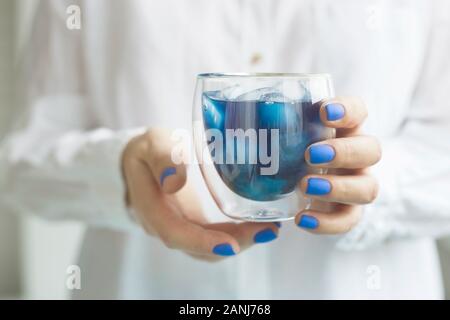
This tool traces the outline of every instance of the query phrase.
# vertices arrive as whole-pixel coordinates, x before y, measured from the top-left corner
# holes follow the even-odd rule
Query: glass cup
[[[231,218],[249,221],[281,221],[294,218],[297,213],[309,206],[310,201],[302,195],[298,187],[299,182],[306,174],[325,172],[306,165],[304,154],[307,147],[313,143],[334,137],[336,131],[323,125],[319,117],[320,101],[335,96],[331,77],[327,74],[278,74],[274,73],[230,74],[209,73],[198,75],[193,106],[193,122],[194,142],[197,159],[204,179],[213,198],[223,213]]]

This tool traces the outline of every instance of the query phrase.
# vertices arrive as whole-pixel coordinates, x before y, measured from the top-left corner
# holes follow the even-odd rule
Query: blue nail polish
[[[306,193],[312,195],[325,195],[331,192],[331,185],[329,181],[325,179],[319,178],[309,178],[308,181]]]
[[[223,244],[216,245],[213,249],[213,253],[220,256],[231,256],[235,255],[235,253],[231,245],[227,243],[223,243]]]
[[[257,233],[254,237],[254,242],[257,243],[264,243],[269,242],[277,238],[277,236],[273,230],[269,228],[268,228]]]
[[[330,121],[334,121],[339,120],[344,117],[345,113],[345,109],[343,105],[336,103],[332,103],[327,105],[326,106],[327,120]]]
[[[315,229],[319,226],[319,222],[318,221],[315,217],[306,215],[302,215],[298,224],[298,226],[303,228],[310,229]]]
[[[334,158],[335,156],[335,152],[334,150],[331,146],[323,144],[318,144],[320,145],[313,145],[309,148],[310,162],[313,164],[318,164],[331,162]]]
[[[273,223],[279,228],[281,228],[282,225],[281,222],[276,221],[276,222]]]
[[[162,186],[165,179],[166,178],[169,176],[174,175],[176,172],[176,168],[174,167],[167,167],[162,173],[160,177],[160,185]]]

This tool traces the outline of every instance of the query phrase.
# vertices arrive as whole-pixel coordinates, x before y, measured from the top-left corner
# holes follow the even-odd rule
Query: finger
[[[172,208],[170,208],[171,202],[158,200],[157,204],[153,210],[157,213],[153,215],[151,223],[162,242],[169,248],[181,250],[193,254],[209,256],[231,256],[240,252],[240,246],[238,242],[233,236],[221,231],[209,230],[200,225],[187,220],[183,216],[176,214]]]
[[[334,128],[354,128],[362,124],[368,114],[367,109],[363,101],[357,97],[337,97],[323,102],[322,103],[320,109],[320,117],[322,121],[326,126]]]
[[[241,251],[240,242],[247,248],[249,241],[245,241],[252,232],[255,241],[267,241],[268,238],[267,231],[261,235],[256,235],[256,230],[261,230],[267,225],[277,229],[275,223],[263,224],[255,224],[246,228],[242,226],[229,227],[235,223],[228,226],[219,226],[214,231],[214,227],[208,228],[187,220],[181,214],[176,202],[167,200],[175,195],[169,195],[162,192],[157,183],[151,177],[152,174],[150,166],[137,162],[136,170],[131,170],[130,185],[132,186],[130,192],[133,196],[133,202],[137,210],[146,213],[140,215],[141,219],[146,220],[141,222],[146,230],[151,229],[163,242],[167,247],[181,250],[191,254],[211,257],[220,256],[229,256],[234,255]],[[230,230],[236,237],[228,233],[222,230]],[[153,140],[158,135],[152,135]],[[156,139],[151,143],[155,145]]]
[[[271,222],[265,223],[259,223],[246,222],[242,223],[219,223],[207,225],[206,228],[215,230],[219,230],[231,235],[237,240],[240,246],[241,251],[246,249],[255,244],[266,243],[275,240],[278,236],[280,224],[275,223]]]
[[[208,223],[208,221],[203,213],[203,209],[201,204],[198,200],[198,196],[192,184],[187,183],[178,191],[172,195],[171,194],[172,201],[177,207],[184,217],[190,221],[197,224],[204,225]]]
[[[237,240],[240,246],[240,253],[255,244],[270,242],[278,237],[278,230],[281,226],[281,224],[277,222],[273,223],[219,223],[206,225],[205,228],[209,229],[222,231],[231,235]],[[208,255],[188,253],[193,257],[202,260],[214,262],[220,260],[220,257]]]
[[[131,172],[128,178],[134,209],[140,212],[139,216],[139,221],[145,230],[150,234],[155,235],[160,238],[167,247],[181,250],[195,254],[208,255],[212,256],[216,255],[223,256],[234,255],[240,251],[239,242],[230,235],[220,231],[206,230],[201,226],[186,220],[180,213],[179,215],[177,205],[167,199],[173,196],[163,193],[156,183],[151,178],[151,172],[145,163],[136,162],[136,168],[130,168]]]
[[[150,168],[153,176],[165,193],[174,193],[183,187],[186,181],[186,166],[182,163],[175,163],[173,157],[172,151],[175,150],[175,145],[171,138],[170,132],[162,129],[150,129],[147,134],[147,139],[149,148],[144,156],[146,162]]]
[[[339,234],[348,232],[359,222],[362,210],[359,206],[339,205],[341,206],[336,206],[334,212],[324,212],[312,210],[306,210],[298,214],[295,219],[296,225],[303,229],[316,234]]]
[[[318,198],[323,201],[334,202],[349,204],[366,204],[374,201],[378,193],[378,184],[375,178],[369,175],[360,175],[347,176],[329,175],[309,175],[304,177],[300,182],[300,189],[307,197]]]
[[[213,257],[217,257],[232,256],[237,254],[242,250],[237,240],[231,235],[225,232],[216,230],[208,229],[186,220],[182,217],[176,216],[177,217],[172,217],[165,219],[163,224],[156,227],[158,234],[165,245],[169,248],[181,250],[191,254]]]
[[[353,137],[341,138],[326,140],[309,146],[305,152],[305,159],[309,165],[324,168],[334,168],[357,169],[365,168],[373,165],[378,162],[381,158],[382,153],[380,144],[376,138],[369,136],[355,136]]]
[[[203,226],[197,225],[178,217],[175,220],[170,222],[167,226],[160,229],[160,236],[163,241],[168,247],[182,250],[195,255],[208,256],[212,258],[219,256],[231,256],[243,251],[253,245],[259,243],[265,243],[276,239],[278,234],[278,227],[273,223],[261,224],[263,223],[230,223],[214,224]]]

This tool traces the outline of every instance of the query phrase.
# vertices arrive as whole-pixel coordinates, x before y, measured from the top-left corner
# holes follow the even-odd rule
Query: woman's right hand
[[[129,206],[135,214],[135,218],[142,226],[148,234],[159,237],[168,248],[181,250],[200,259],[211,260],[216,260],[222,257],[234,255],[256,243],[269,242],[277,237],[279,224],[273,223],[253,223],[249,222],[239,223],[232,222],[222,223],[209,223],[204,216],[201,206],[194,189],[188,181],[185,164],[175,164],[172,160],[172,149],[174,145],[170,138],[170,132],[162,129],[152,129],[130,140],[123,153],[122,160],[122,169],[127,188],[127,201]]]

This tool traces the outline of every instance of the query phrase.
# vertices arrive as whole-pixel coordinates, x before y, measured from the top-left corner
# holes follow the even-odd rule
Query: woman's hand
[[[216,260],[220,257],[234,255],[256,243],[267,242],[276,239],[278,232],[278,225],[274,223],[221,223],[211,224],[206,221],[194,190],[187,181],[186,168],[183,164],[175,165],[171,159],[173,144],[170,138],[170,132],[160,129],[154,129],[132,139],[125,148],[122,161],[123,172],[127,187],[127,200],[129,205],[135,213],[135,217],[147,233],[160,238],[167,247],[180,250],[201,259],[210,260]]]
[[[359,220],[362,212],[361,205],[372,202],[377,197],[378,187],[377,180],[368,174],[367,168],[378,162],[381,157],[381,150],[378,141],[373,137],[362,134],[360,130],[361,125],[367,116],[367,111],[364,104],[360,99],[348,97],[342,97],[323,102],[320,109],[320,118],[325,125],[336,129],[336,138],[320,142],[312,145],[306,150],[305,155],[308,164],[317,168],[328,168],[328,174],[322,175],[309,175],[303,178],[300,183],[300,188],[304,195],[313,199],[311,207],[298,214],[295,221],[298,226],[314,233],[323,234],[335,234],[348,232]]]

